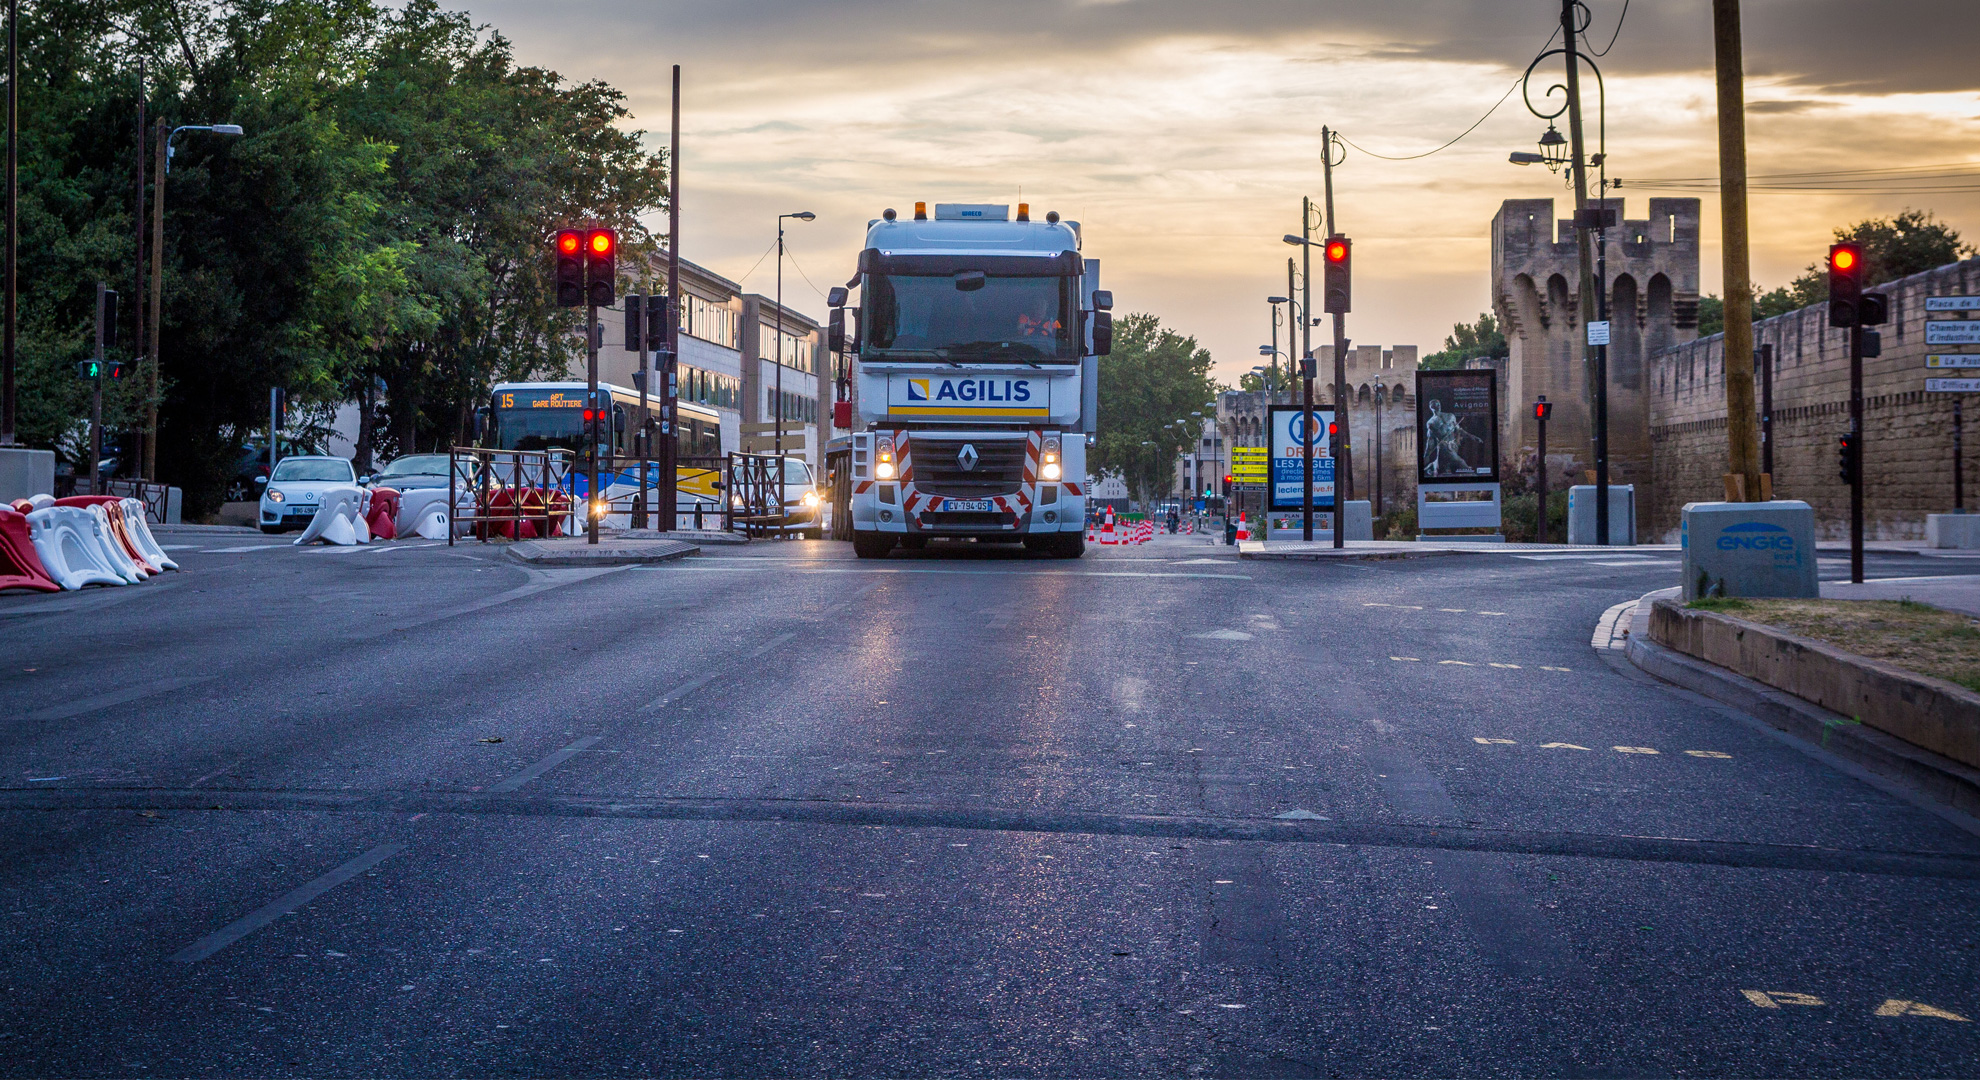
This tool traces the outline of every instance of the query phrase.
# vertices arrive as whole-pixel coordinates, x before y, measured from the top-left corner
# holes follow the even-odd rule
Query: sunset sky
[[[848,278],[866,223],[885,207],[943,201],[1026,202],[1078,220],[1121,311],[1148,311],[1210,348],[1227,382],[1254,364],[1271,328],[1265,296],[1285,290],[1286,232],[1297,231],[1300,196],[1321,194],[1320,126],[1327,123],[1374,154],[1419,154],[1455,136],[1499,101],[1558,24],[1557,0],[1200,3],[1192,0],[751,0],[660,4],[633,0],[477,0],[468,9],[513,40],[519,60],[619,86],[657,147],[666,139],[669,64],[684,65],[683,255],[768,294],[773,288],[775,215],[812,209],[819,220],[791,225],[786,300],[822,316],[821,291]],[[1953,0],[1748,0],[1744,7],[1751,168],[1754,174],[1980,161],[1980,78],[1973,6]],[[1355,306],[1347,331],[1356,344],[1439,346],[1451,325],[1488,307],[1489,221],[1503,198],[1555,197],[1563,215],[1573,199],[1559,176],[1506,163],[1509,150],[1530,150],[1545,127],[1514,94],[1464,141],[1420,161],[1382,161],[1350,148],[1334,176],[1341,228],[1355,239]],[[1611,178],[1696,177],[1717,171],[1709,0],[1632,0],[1612,50],[1598,61],[1607,79]],[[1980,193],[1756,193],[1753,211],[1754,275],[1763,287],[1782,284],[1823,252],[1833,226],[1919,205],[1980,240]],[[1717,196],[1705,192],[1703,282],[1710,293],[1721,283]],[[1589,0],[1596,49],[1614,35],[1624,0]],[[1628,215],[1641,217],[1652,194],[1685,194],[1624,187]],[[1561,70],[1557,57],[1534,79],[1536,100]],[[1592,132],[1596,104],[1592,80],[1585,88]]]

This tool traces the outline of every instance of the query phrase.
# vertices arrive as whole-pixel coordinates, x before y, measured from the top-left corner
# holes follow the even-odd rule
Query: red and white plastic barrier
[[[19,588],[44,592],[62,591],[62,586],[51,578],[32,542],[27,515],[16,509],[0,508],[0,589]]]

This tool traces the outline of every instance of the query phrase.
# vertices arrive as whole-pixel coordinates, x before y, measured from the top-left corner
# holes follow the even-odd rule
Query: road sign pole
[[[1956,398],[1953,403],[1952,443],[1953,450],[1954,507],[1956,513],[1964,514],[1963,479],[1963,452],[1962,448],[1963,424],[1962,402]]]
[[[105,351],[104,302],[106,287],[100,280],[96,283],[95,296],[94,342],[93,353],[96,365],[92,386],[89,475],[91,496],[103,494],[103,483],[100,471],[102,452],[102,406]]]
[[[677,378],[678,337],[681,318],[679,273],[680,247],[680,198],[679,173],[681,68],[677,63],[672,70],[672,94],[670,148],[667,160],[668,178],[668,233],[667,316],[663,346],[665,351],[655,368],[660,382],[662,452],[658,456],[660,471],[659,493],[656,501],[665,524],[662,531],[673,531],[678,525],[678,440],[676,433],[678,395]],[[727,506],[732,497],[725,489],[719,496]]]
[[[1313,500],[1315,428],[1315,420],[1313,394],[1313,370],[1315,362],[1309,352],[1302,362],[1303,388],[1303,425],[1301,433],[1301,446],[1303,477],[1302,495],[1303,515],[1303,540],[1310,543],[1313,539]]]
[[[1535,414],[1537,425],[1537,447],[1536,480],[1538,507],[1536,518],[1536,543],[1546,544],[1548,517],[1548,479],[1546,425],[1549,411],[1545,396],[1541,395],[1537,400]]]

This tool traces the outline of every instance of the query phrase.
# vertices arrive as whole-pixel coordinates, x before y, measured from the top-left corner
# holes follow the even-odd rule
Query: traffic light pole
[[[669,211],[668,242],[669,254],[666,303],[668,307],[664,351],[656,368],[660,380],[661,422],[660,482],[657,502],[664,524],[663,531],[673,531],[677,525],[678,473],[677,469],[678,439],[675,434],[678,395],[677,366],[680,313],[679,302],[680,195],[679,174],[681,68],[677,63],[672,70],[672,107],[670,147],[667,163]],[[725,487],[717,496],[726,500],[731,497]]]
[[[650,377],[648,359],[648,342],[645,335],[646,325],[645,305],[651,301],[639,296],[627,296],[623,301],[628,311],[629,343],[634,346],[639,373],[638,379],[640,426],[635,435],[638,452],[639,482],[633,508],[631,525],[635,529],[648,528],[647,505],[649,445],[653,428],[648,409],[648,381]]]
[[[105,352],[104,301],[106,289],[105,283],[98,281],[95,290],[94,347],[95,371],[92,383],[89,474],[91,495],[103,495],[103,482],[100,470],[102,451],[102,407]]]
[[[1333,311],[1332,318],[1334,365],[1333,382],[1338,444],[1329,446],[1335,460],[1333,543],[1336,548],[1344,548],[1346,503],[1354,496],[1351,439],[1345,369],[1346,342],[1343,312]],[[1323,126],[1323,186],[1326,236],[1330,239],[1340,233],[1335,215],[1331,174],[1333,142],[1330,127]]]
[[[1863,327],[1859,324],[1849,326],[1850,376],[1849,428],[1852,438],[1850,554],[1851,582],[1860,584],[1864,579],[1863,541],[1864,525],[1863,496],[1864,479],[1863,402]]]
[[[1535,543],[1546,544],[1548,517],[1548,477],[1546,435],[1546,425],[1549,411],[1545,396],[1541,395],[1536,402],[1535,413],[1537,436],[1536,486],[1538,505],[1536,520]]]
[[[601,499],[598,462],[599,452],[599,426],[603,410],[599,409],[598,388],[597,305],[586,302],[587,391],[585,413],[587,417],[586,427],[588,472],[587,500],[584,510],[587,520],[587,544],[598,544],[599,527],[597,507]]]
[[[1313,381],[1316,366],[1311,347],[1311,253],[1310,235],[1311,199],[1303,196],[1301,231],[1302,268],[1299,329],[1302,344],[1303,416],[1303,540],[1310,543],[1313,538],[1313,451],[1317,442],[1313,398]]]

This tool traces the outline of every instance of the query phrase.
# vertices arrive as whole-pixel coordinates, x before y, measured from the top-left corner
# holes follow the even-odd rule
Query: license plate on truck
[[[944,511],[969,512],[990,512],[994,510],[993,504],[990,500],[982,499],[943,499],[940,509]]]

